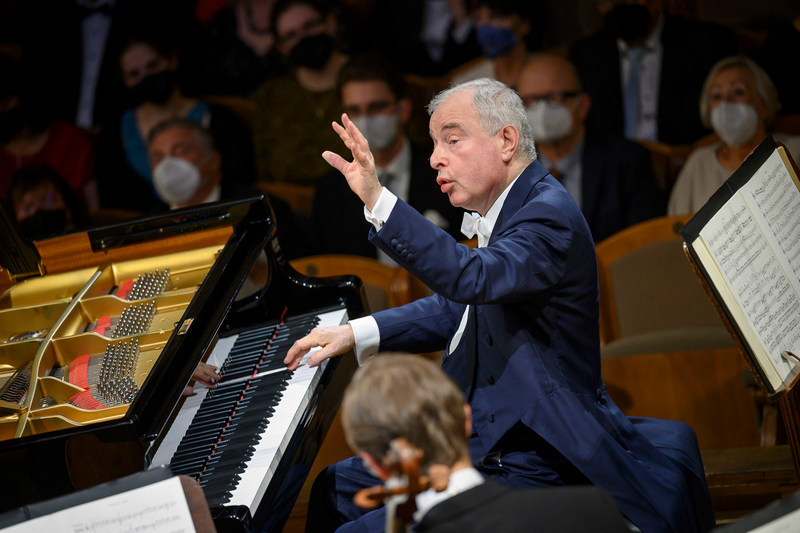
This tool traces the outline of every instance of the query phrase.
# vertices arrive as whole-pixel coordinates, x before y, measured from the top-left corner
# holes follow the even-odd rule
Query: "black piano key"
[[[283,357],[295,340],[307,334],[318,322],[317,316],[309,315],[268,330],[262,336],[249,331],[247,336],[240,335],[223,365],[224,377],[201,405],[173,458],[173,469],[195,477],[203,488],[210,505],[221,505],[229,501],[258,444],[269,425],[274,409],[291,377],[291,372],[283,367]],[[266,370],[277,370],[240,381],[232,380],[252,375]]]
[[[228,419],[220,421],[220,427],[200,432],[187,432],[172,458],[171,463],[180,467],[184,466],[188,463],[194,464],[198,455],[207,456],[214,450],[221,450],[223,445],[227,446],[234,438],[235,432],[243,430],[245,435],[255,426],[270,418],[274,412],[274,406],[279,398],[275,396],[262,406],[255,406],[250,409],[244,409],[239,413]]]

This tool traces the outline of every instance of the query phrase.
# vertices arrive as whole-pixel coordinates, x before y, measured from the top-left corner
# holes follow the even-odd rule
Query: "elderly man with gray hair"
[[[329,151],[322,156],[343,174],[366,208],[365,215],[373,224],[369,239],[436,293],[432,296],[332,328],[316,329],[293,345],[284,361],[293,369],[312,348],[321,347],[307,359],[311,365],[354,348],[360,362],[381,350],[425,352],[447,349],[442,368],[459,386],[472,408],[472,430],[469,445],[473,465],[481,474],[513,488],[595,484],[609,491],[628,520],[643,531],[704,531],[713,527],[713,516],[694,430],[680,422],[627,418],[608,395],[601,377],[596,256],[588,225],[569,193],[536,159],[533,136],[522,101],[514,91],[498,81],[484,78],[449,88],[432,99],[429,130],[434,144],[431,160],[441,190],[455,206],[469,210],[462,226],[468,237],[477,233],[477,249],[459,243],[380,185],[367,141],[345,114],[333,127],[354,157],[350,162]],[[362,486],[375,483],[358,459],[334,464],[318,479],[310,513],[309,530],[326,531],[352,520],[342,531],[371,531],[383,528],[351,503],[350,497]]]

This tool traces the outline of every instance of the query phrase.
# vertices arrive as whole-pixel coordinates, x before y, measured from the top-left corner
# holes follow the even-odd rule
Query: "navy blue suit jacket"
[[[708,499],[693,503],[691,494],[707,495],[694,432],[683,424],[665,432],[660,421],[645,421],[637,426],[622,413],[607,394],[601,376],[598,324],[598,284],[594,244],[585,220],[569,193],[535,160],[515,181],[506,199],[487,247],[473,250],[456,242],[400,200],[379,232],[371,231],[371,240],[437,293],[433,296],[373,315],[380,329],[380,349],[426,352],[443,349],[455,331],[467,303],[475,307],[475,320],[454,351],[443,360],[443,368],[463,385],[473,410],[474,436],[470,445],[474,460],[489,453],[508,430],[519,421],[541,436],[594,483],[611,492],[624,514],[644,531],[698,531],[714,526]],[[465,359],[470,352],[475,354],[474,367],[464,380]],[[660,442],[652,442],[645,435],[651,427]]]
[[[582,211],[589,225],[594,241],[598,242],[634,224],[666,214],[666,196],[657,183],[648,151],[636,143],[604,135],[587,135],[584,140],[583,152],[581,157],[582,171]]]

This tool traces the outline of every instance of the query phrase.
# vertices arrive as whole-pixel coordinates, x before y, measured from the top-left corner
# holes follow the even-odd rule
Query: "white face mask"
[[[744,103],[738,103],[722,102],[713,109],[711,113],[711,123],[714,130],[721,138],[725,144],[733,148],[741,146],[751,139],[755,133],[758,125],[758,116],[756,111],[751,105]]]
[[[165,156],[156,166],[153,171],[153,184],[160,198],[166,203],[171,205],[184,204],[194,197],[201,185],[202,180],[199,169],[189,161],[173,156]]]
[[[394,114],[369,116],[363,115],[352,121],[368,141],[371,150],[383,150],[390,146],[397,136],[398,130],[398,114]]]
[[[542,99],[527,108],[528,118],[536,141],[541,142],[553,142],[561,140],[571,132],[573,127],[573,123],[571,111],[565,106],[559,103],[551,102]]]

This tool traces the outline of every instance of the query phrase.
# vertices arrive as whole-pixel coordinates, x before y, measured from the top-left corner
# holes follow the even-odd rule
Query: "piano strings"
[[[131,278],[122,282],[116,288],[112,289],[112,294],[129,301],[153,298],[172,288],[172,283],[169,272],[169,268],[157,269],[150,273],[139,274],[135,280]]]
[[[154,301],[150,301],[132,305],[125,307],[118,317],[106,315],[101,317],[87,325],[85,331],[90,332],[94,332],[110,338],[118,338],[140,334],[148,332],[156,313],[157,309]]]

